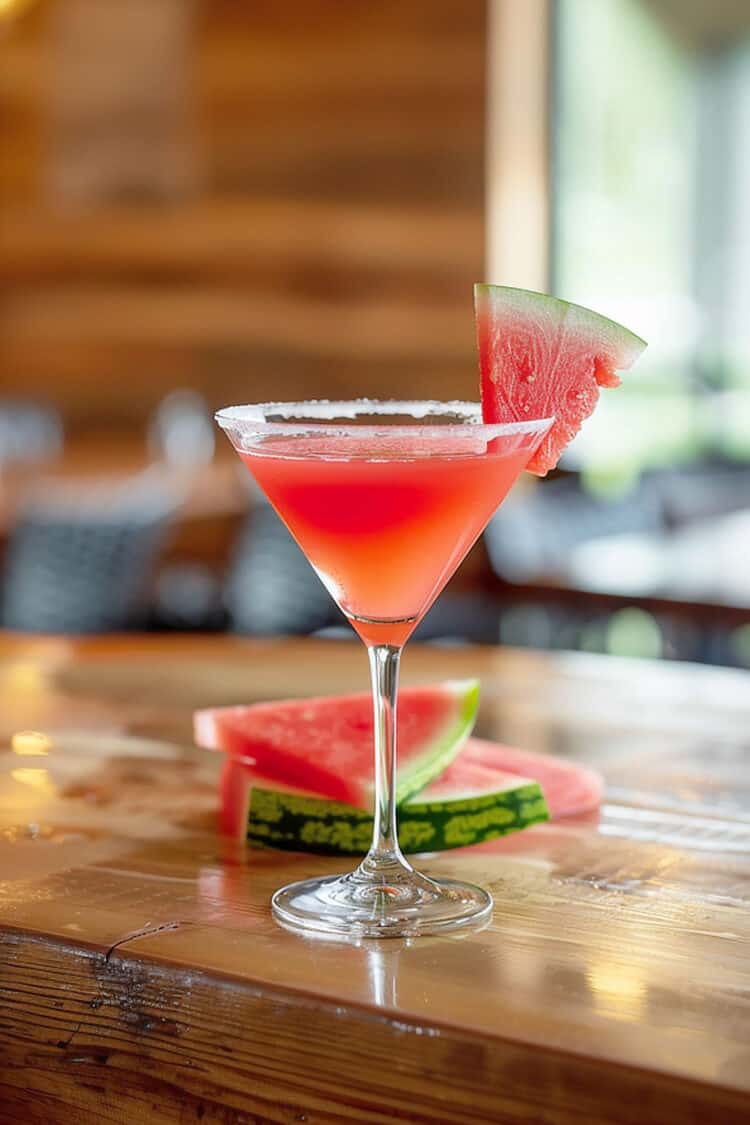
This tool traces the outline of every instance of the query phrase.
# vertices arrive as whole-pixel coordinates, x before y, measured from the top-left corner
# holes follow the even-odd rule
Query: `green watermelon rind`
[[[618,357],[618,366],[628,368],[647,347],[647,342],[623,325],[585,306],[543,293],[519,288],[494,285],[486,283],[477,283],[474,287],[475,302],[478,309],[483,301],[501,299],[506,306],[511,302],[521,311],[543,310],[562,324],[572,310],[580,318],[582,324],[598,332],[619,345],[621,353]]]
[[[399,807],[399,841],[404,852],[440,851],[477,844],[549,820],[549,812],[541,787],[537,782],[520,778],[513,787],[478,796],[436,801],[409,801]],[[360,855],[367,851],[371,841],[373,821],[370,815],[348,804],[254,785],[249,796],[246,840],[252,846],[330,855]]]
[[[479,706],[480,688],[479,679],[446,681],[440,685],[441,691],[452,692],[461,705],[455,719],[419,757],[412,758],[405,767],[400,764],[396,792],[397,803],[402,804],[421,791],[432,781],[441,775],[456,757],[473,728]]]

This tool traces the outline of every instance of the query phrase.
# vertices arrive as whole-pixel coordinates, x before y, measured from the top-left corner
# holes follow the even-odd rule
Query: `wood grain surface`
[[[366,687],[366,661],[358,646],[334,642],[116,638],[78,642],[2,637],[0,648],[0,1122],[17,1123],[316,1122],[615,1125],[750,1122],[750,1018],[747,1008],[750,937],[750,769],[747,765],[750,679],[734,671],[473,648],[406,650],[406,681],[475,674],[483,680],[480,733],[597,764],[607,776],[608,796],[600,817],[541,826],[499,842],[422,861],[425,870],[470,878],[491,888],[497,906],[486,930],[463,937],[348,945],[302,939],[278,929],[270,918],[268,896],[283,881],[339,867],[335,860],[247,850],[215,832],[217,758],[190,745],[190,712],[196,706]]]
[[[27,12],[0,28],[0,377],[7,393],[53,401],[61,408],[69,436],[106,425],[131,434],[170,389],[186,385],[202,392],[213,408],[232,402],[367,395],[445,398],[476,396],[476,363],[470,287],[484,272],[486,5],[462,0],[380,0],[379,4],[294,0],[281,4],[180,0],[38,0]]]

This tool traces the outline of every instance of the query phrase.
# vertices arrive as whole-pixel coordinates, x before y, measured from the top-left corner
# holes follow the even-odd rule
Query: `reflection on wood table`
[[[217,758],[191,747],[191,709],[243,700],[366,688],[366,661],[358,646],[331,642],[132,638],[75,642],[4,637],[0,646],[0,1120],[4,1123],[210,1123],[372,1122],[654,1125],[750,1121],[750,801],[750,677],[732,671],[474,648],[407,650],[404,679],[416,681],[475,674],[483,679],[482,734],[598,764],[607,777],[609,796],[600,818],[540,826],[514,837],[424,861],[425,868],[490,886],[497,905],[489,928],[467,936],[349,945],[301,939],[278,929],[269,917],[269,895],[282,882],[342,866],[331,860],[245,849],[215,833]]]

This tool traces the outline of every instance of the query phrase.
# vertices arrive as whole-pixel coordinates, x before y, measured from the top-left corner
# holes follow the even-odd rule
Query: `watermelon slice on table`
[[[435,851],[462,847],[499,837],[550,818],[539,783],[460,758],[453,762],[437,781],[399,806],[399,839],[404,852]],[[260,778],[235,759],[229,758],[224,765],[221,782],[221,830],[256,847],[269,847],[320,854],[363,855],[372,839],[373,817],[361,809]]]
[[[600,387],[616,387],[621,382],[616,372],[629,368],[647,346],[642,339],[624,327],[584,307],[540,293],[492,285],[476,285],[475,308],[479,352],[482,411],[484,423],[498,423],[555,417],[554,423],[528,465],[530,471],[542,476],[556,466],[561,454],[596,406]]]
[[[399,806],[399,833],[404,851],[430,850],[435,851],[478,844],[504,836],[544,820],[579,817],[599,809],[604,783],[598,772],[560,758],[469,737],[457,757],[435,782]],[[253,845],[330,854],[362,854],[369,845],[372,828],[371,815],[346,803],[327,800],[293,786],[265,779],[232,757],[224,765],[221,784],[221,831]]]
[[[604,780],[598,772],[565,759],[536,752],[523,750],[476,738],[469,738],[464,745],[459,760],[460,765],[465,762],[492,770],[499,770],[534,780],[540,784],[553,819],[577,815],[597,809],[601,803],[604,787]]]
[[[373,752],[374,726],[371,696],[367,692],[354,695],[291,700],[199,711],[194,714],[194,738],[200,747],[228,752],[266,780],[292,786],[311,794],[343,802],[370,814],[373,803]],[[397,798],[400,803],[421,790],[450,764],[473,727],[479,701],[479,681],[469,680],[400,689],[398,711],[399,766]]]

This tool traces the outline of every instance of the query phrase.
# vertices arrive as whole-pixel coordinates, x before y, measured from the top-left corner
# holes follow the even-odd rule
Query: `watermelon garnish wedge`
[[[374,726],[371,696],[367,692],[353,695],[289,700],[199,711],[194,714],[194,738],[200,747],[227,752],[267,781],[293,787],[332,800],[344,802],[369,814],[373,806],[373,752]],[[454,758],[474,725],[479,699],[479,684],[476,679],[402,688],[398,698],[398,772],[397,801],[404,801],[442,773]]]
[[[600,387],[617,387],[620,381],[617,371],[629,369],[647,346],[645,341],[621,325],[587,308],[548,295],[520,289],[483,284],[475,285],[475,309],[479,353],[482,411],[484,423],[501,423],[554,417],[555,421],[526,468],[541,477],[557,465],[559,457],[596,406]]]
[[[399,841],[404,852],[439,851],[484,842],[550,818],[539,783],[518,776],[458,758],[437,781],[399,806]],[[292,787],[269,784],[235,759],[226,760],[221,778],[223,831],[254,846],[337,855],[362,855],[370,844],[373,825],[371,814],[344,802],[328,800]]]

